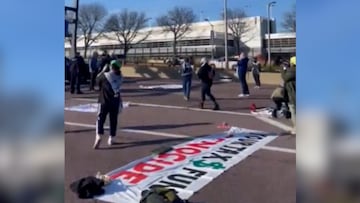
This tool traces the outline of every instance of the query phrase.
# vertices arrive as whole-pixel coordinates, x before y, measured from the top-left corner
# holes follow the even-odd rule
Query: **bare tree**
[[[236,49],[236,53],[239,54],[243,51],[242,48],[244,43],[245,43],[242,39],[245,33],[247,33],[250,29],[250,27],[244,22],[244,18],[248,16],[247,15],[246,13],[243,9],[239,8],[234,8],[236,9],[228,9],[227,12],[228,23],[228,27],[231,31],[233,35]],[[224,20],[224,14],[222,13],[221,15]]]
[[[124,54],[125,59],[128,52],[132,46],[140,43],[147,39],[150,34],[152,30],[141,33],[140,34],[140,30],[146,27],[149,20],[146,16],[144,12],[130,11],[126,9],[111,15],[106,22],[104,27],[107,32],[111,32],[108,34],[114,34],[116,41],[117,39],[122,46],[123,44]],[[113,37],[109,35],[106,37],[113,39]]]
[[[182,38],[185,34],[191,30],[191,24],[195,21],[196,17],[196,16],[192,9],[191,8],[179,7],[175,7],[166,14],[157,18],[157,23],[158,25],[163,27],[163,31],[166,32],[172,32],[174,36],[173,41],[173,53],[175,58],[177,55],[177,51],[176,47],[177,45],[177,41]]]
[[[294,4],[292,10],[285,13],[284,14],[284,18],[282,24],[283,28],[284,28],[289,31],[292,32],[296,32],[296,7]]]
[[[91,3],[89,4],[84,4],[80,6],[79,11],[79,16],[78,26],[80,30],[80,32],[83,36],[82,37],[84,41],[84,58],[86,58],[87,51],[91,44],[95,41],[102,35],[103,31],[103,22],[105,18],[107,15],[107,11],[105,7],[101,4],[97,3]]]

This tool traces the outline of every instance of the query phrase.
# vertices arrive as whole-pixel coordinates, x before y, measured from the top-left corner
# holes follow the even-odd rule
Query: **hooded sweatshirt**
[[[112,71],[108,71],[110,72],[106,72],[103,74],[99,75],[98,79],[98,83],[100,88],[100,91],[98,101],[100,104],[119,105],[121,100],[120,95],[121,86],[122,82],[122,77],[121,72],[119,75]]]
[[[207,64],[209,63],[205,63],[203,64],[202,64],[197,74],[199,78],[202,82],[202,83],[211,85],[213,81],[213,79],[209,76],[211,75],[215,75],[215,69],[214,71],[210,65]]]

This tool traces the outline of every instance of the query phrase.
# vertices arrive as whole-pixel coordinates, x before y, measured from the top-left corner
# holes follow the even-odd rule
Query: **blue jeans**
[[[239,73],[239,78],[242,88],[243,95],[244,94],[249,94],[249,90],[248,85],[246,79],[246,72]]]
[[[192,81],[192,77],[191,75],[189,76],[184,76],[183,79],[183,90],[184,96],[188,98],[188,99],[190,98],[191,86]]]

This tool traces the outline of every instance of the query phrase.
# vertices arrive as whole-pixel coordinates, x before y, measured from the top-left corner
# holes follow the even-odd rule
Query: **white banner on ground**
[[[139,203],[142,191],[156,185],[159,186],[165,186],[175,189],[180,197],[184,199],[189,199],[192,195],[210,182],[215,178],[259,149],[276,138],[276,135],[263,132],[232,127],[228,132],[216,134],[204,137],[200,137],[190,141],[174,146],[171,151],[162,154],[149,156],[128,164],[107,174],[113,181],[110,185],[106,186],[104,195],[96,198],[103,201],[118,203]]]
[[[263,109],[258,109],[255,111],[251,111],[251,114],[256,115],[267,117],[272,117],[272,112],[275,110],[272,108],[261,108]]]
[[[88,104],[82,104],[74,106],[66,107],[65,106],[65,110],[69,111],[84,112],[92,112],[90,113],[98,112],[98,103],[92,103]],[[129,102],[123,102],[123,108],[125,108],[129,107]]]
[[[182,85],[174,84],[170,84],[166,85],[160,85],[146,86],[140,85],[139,88],[142,89],[181,89],[183,88]]]

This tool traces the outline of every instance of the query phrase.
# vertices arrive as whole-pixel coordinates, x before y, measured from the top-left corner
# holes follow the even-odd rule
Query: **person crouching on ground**
[[[280,87],[275,88],[271,96],[271,100],[274,102],[275,106],[274,110],[272,112],[272,117],[277,118],[278,118],[282,115],[283,116],[287,119],[291,118],[291,114],[289,110],[288,104],[288,100],[285,95],[285,91],[283,85],[278,86]]]
[[[108,144],[110,147],[113,143],[113,139],[116,135],[118,119],[118,115],[122,108],[122,101],[120,91],[122,80],[122,75],[120,70],[122,65],[116,60],[112,60],[110,64],[110,71],[99,74],[97,78],[100,90],[99,95],[98,101],[99,105],[99,108],[96,125],[96,137],[94,145],[94,148],[97,149],[100,143],[102,137],[104,133],[104,124],[107,116],[109,113],[110,125],[110,135],[108,139]]]
[[[213,79],[215,75],[215,70],[209,65],[207,60],[206,58],[202,58],[200,62],[201,64],[201,66],[197,74],[199,79],[201,80],[201,97],[200,108],[202,109],[204,108],[205,96],[206,95],[209,97],[214,104],[214,106],[213,110],[220,110],[219,105],[216,101],[215,97],[213,96],[211,92],[211,88],[213,83]]]
[[[252,67],[251,66],[251,71],[253,75],[254,80],[256,85],[255,88],[260,88],[261,85],[260,80],[260,72],[261,66],[259,62],[258,62],[256,57],[255,57],[251,65]]]
[[[193,69],[191,64],[189,58],[186,58],[183,64],[182,65],[182,74],[183,84],[184,98],[187,102],[190,98],[191,87],[192,79],[192,75]]]
[[[238,95],[238,97],[246,97],[250,95],[248,85],[246,79],[246,75],[248,70],[248,66],[249,60],[247,56],[243,53],[240,54],[239,60],[237,64],[238,65],[237,70],[238,77],[240,81],[242,87],[242,91],[243,93]]]
[[[286,98],[288,98],[288,103],[291,114],[291,119],[293,123],[293,127],[292,134],[296,134],[296,57],[292,57],[290,60],[290,68],[286,68],[285,66],[281,74],[282,78],[284,82],[284,86],[285,90]]]

